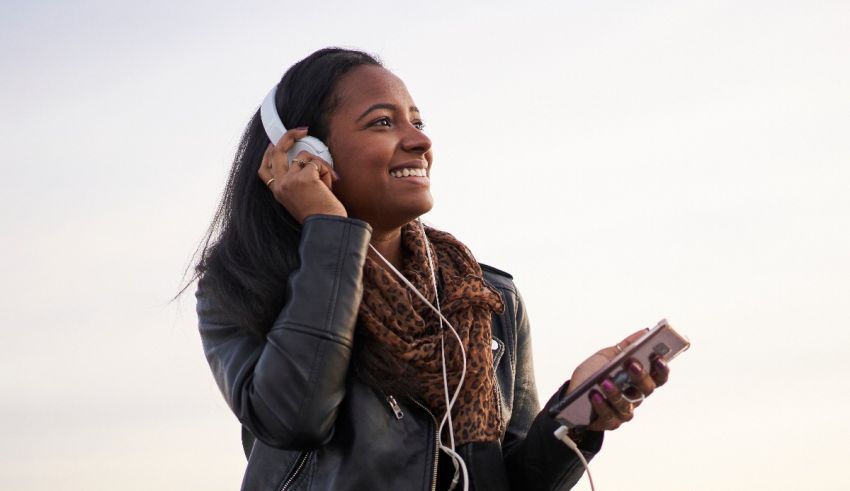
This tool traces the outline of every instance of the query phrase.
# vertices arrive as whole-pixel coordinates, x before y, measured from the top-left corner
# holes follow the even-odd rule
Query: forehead
[[[390,103],[397,104],[402,107],[407,107],[413,105],[412,98],[403,82],[391,72],[382,67],[366,65],[355,68],[340,79],[336,88],[337,106],[337,111],[341,112],[356,111],[376,103]]]

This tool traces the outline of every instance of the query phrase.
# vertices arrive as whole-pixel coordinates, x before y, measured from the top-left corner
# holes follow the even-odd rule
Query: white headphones
[[[283,124],[277,111],[275,102],[277,85],[274,85],[264,100],[260,109],[261,120],[266,133],[272,144],[277,144],[287,130]],[[315,137],[308,136],[296,141],[295,145],[286,153],[290,163],[302,151],[306,151],[322,159],[333,168],[333,160],[328,148],[322,141]]]

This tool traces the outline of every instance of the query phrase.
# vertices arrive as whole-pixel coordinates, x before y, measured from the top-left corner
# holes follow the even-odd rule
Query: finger
[[[274,176],[273,175],[271,169],[271,153],[274,148],[272,144],[269,144],[264,153],[262,158],[261,163],[258,169],[258,176],[264,183]]]
[[[289,163],[289,167],[298,167],[300,170],[306,167],[310,164],[315,162],[317,163],[324,162],[323,160],[305,150],[301,150]]]
[[[650,375],[654,382],[655,382],[656,388],[665,384],[669,378],[669,367],[665,361],[660,356],[656,356],[651,360]]]
[[[306,161],[313,165],[318,173],[319,178],[328,188],[332,188],[332,184],[335,179],[335,173],[330,165],[321,158],[305,151],[299,153],[298,158]]]
[[[318,174],[319,179],[330,189],[332,189],[332,184],[338,177],[330,164],[329,164],[321,158],[306,151],[301,151],[289,164],[299,169],[315,170]]]
[[[321,181],[330,189],[332,189],[334,179],[333,174],[333,170],[327,163],[321,162],[319,165],[319,176]]]
[[[616,411],[619,415],[620,419],[624,421],[629,421],[632,419],[634,406],[622,394],[619,388],[609,379],[605,379],[600,385],[609,403]]]
[[[637,360],[631,359],[626,363],[626,366],[632,385],[646,397],[652,394],[656,386],[654,380],[650,377],[648,373]]]
[[[288,164],[288,158],[286,152],[275,146],[269,148],[268,155],[268,159],[266,163],[266,167],[269,171],[270,175],[278,179],[282,179],[287,173],[289,169]]]
[[[600,393],[594,390],[590,395],[591,404],[597,417],[588,428],[599,431],[616,429],[623,423],[615,411]]]

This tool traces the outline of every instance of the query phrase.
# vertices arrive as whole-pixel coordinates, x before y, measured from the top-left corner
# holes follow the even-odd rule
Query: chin
[[[433,208],[433,199],[429,193],[426,200],[422,200],[422,202],[418,203],[419,207],[415,207],[414,215],[412,219],[415,219],[428,212]]]
[[[431,210],[433,206],[433,201],[429,193],[426,199],[421,199],[414,202],[400,203],[393,205],[387,205],[387,207],[396,210],[392,217],[385,215],[382,217],[393,223],[386,223],[387,228],[398,228],[418,218]]]

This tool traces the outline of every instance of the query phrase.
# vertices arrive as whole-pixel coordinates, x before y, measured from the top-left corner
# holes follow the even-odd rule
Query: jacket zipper
[[[433,471],[431,491],[436,491],[439,457],[440,437],[438,433],[439,424],[436,418],[427,407],[418,401],[412,398],[408,398],[414,403],[425,411],[432,419],[434,423],[435,443],[435,447]],[[386,395],[386,399],[398,420],[402,419],[404,415],[394,396],[384,394]]]
[[[300,474],[311,452],[307,451],[302,453],[299,457],[297,462],[289,476],[284,482],[281,486],[278,491],[284,491],[288,490]]]
[[[435,443],[435,447],[432,482],[431,491],[436,491],[439,459],[440,436],[438,432],[439,430],[439,424],[436,418],[427,407],[426,407],[418,401],[411,398],[413,402],[427,412],[434,422]]]
[[[405,416],[393,395],[387,395],[386,399],[394,413],[397,420],[400,420]]]

